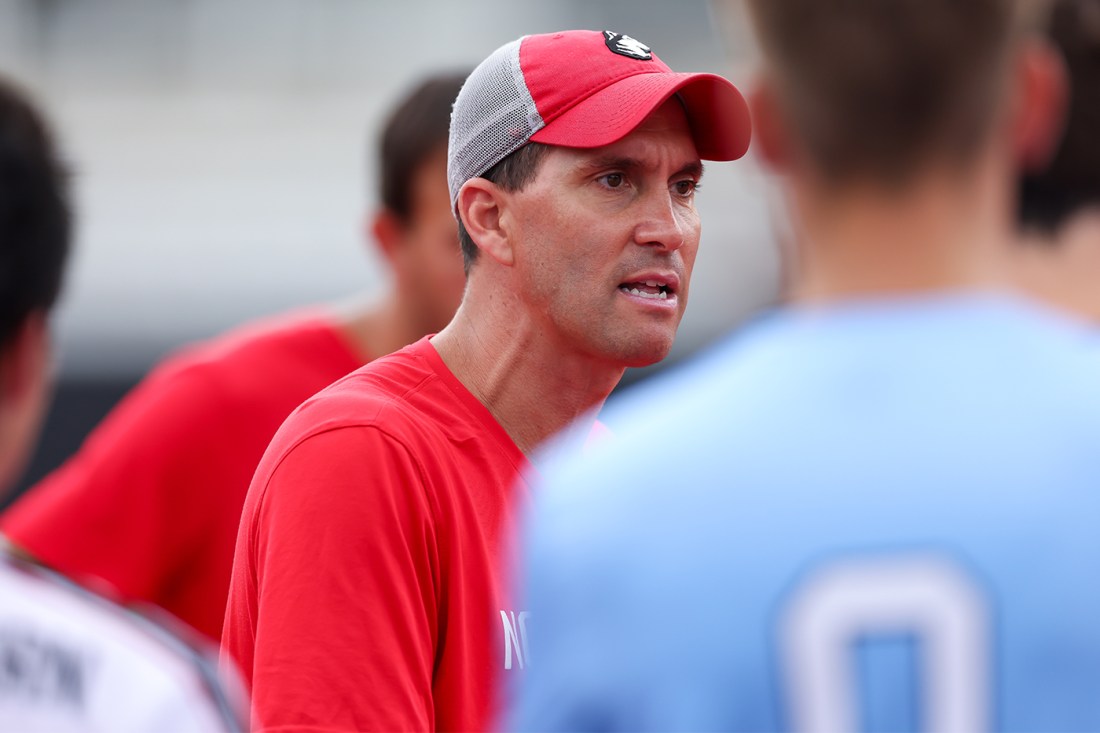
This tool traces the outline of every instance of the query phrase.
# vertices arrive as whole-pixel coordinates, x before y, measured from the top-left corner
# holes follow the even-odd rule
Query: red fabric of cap
[[[546,126],[531,136],[531,141],[567,147],[588,148],[608,145],[627,135],[670,97],[678,91],[685,107],[697,150],[701,159],[720,161],[739,159],[747,150],[752,129],[748,108],[740,92],[726,79],[710,73],[675,73],[654,54],[647,60],[628,57],[611,51],[599,31],[571,31],[528,37],[520,44],[520,65],[526,85]]]

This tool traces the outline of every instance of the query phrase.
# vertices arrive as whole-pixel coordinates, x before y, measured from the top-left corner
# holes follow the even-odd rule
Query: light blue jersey
[[[1100,730],[1100,363],[1086,329],[1022,301],[986,295],[860,303],[770,316],[700,360],[626,399],[605,418],[617,437],[602,449],[576,459],[551,461],[526,536],[525,571],[530,661],[522,688],[515,690],[505,728],[525,730],[966,730],[1039,731]]]

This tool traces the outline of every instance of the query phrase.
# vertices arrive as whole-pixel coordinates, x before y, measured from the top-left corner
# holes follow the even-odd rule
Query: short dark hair
[[[529,142],[510,154],[479,177],[489,180],[509,192],[521,190],[536,177],[540,164],[551,146],[535,142]],[[467,275],[472,265],[476,260],[479,252],[459,216],[458,225],[458,236]]]
[[[1064,57],[1069,77],[1070,99],[1064,135],[1050,164],[1043,170],[1024,174],[1020,186],[1020,218],[1024,226],[1051,235],[1082,208],[1100,205],[1100,0],[1058,0],[1052,8],[1047,35]]]
[[[1025,0],[749,0],[751,14],[791,132],[806,151],[816,169],[831,183],[846,183],[857,179],[882,184],[905,184],[929,159],[968,162],[993,126],[997,98],[1003,92],[1009,55],[1027,19]]]
[[[68,172],[59,160],[50,129],[27,95],[12,83],[0,77],[0,348],[6,347],[25,320],[34,312],[47,312],[53,307],[61,288],[65,263],[70,247],[72,225],[68,186]]]
[[[378,141],[379,163],[377,168],[378,184],[382,205],[407,223],[412,215],[412,186],[415,174],[427,160],[439,151],[446,151],[452,106],[467,75],[465,72],[446,72],[427,77],[408,92],[389,115]]]

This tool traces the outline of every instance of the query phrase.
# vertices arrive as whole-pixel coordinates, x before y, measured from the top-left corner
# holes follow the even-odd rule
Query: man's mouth
[[[666,283],[660,280],[646,279],[648,280],[633,282],[627,282],[620,285],[619,289],[627,294],[638,296],[643,298],[664,300],[668,298],[672,291],[671,287]]]

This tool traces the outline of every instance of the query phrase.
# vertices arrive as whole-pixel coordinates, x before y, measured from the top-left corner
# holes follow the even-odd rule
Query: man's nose
[[[674,251],[684,244],[688,226],[685,220],[686,213],[683,203],[674,201],[672,194],[664,187],[647,195],[642,203],[641,217],[635,231],[635,241],[642,246],[654,246],[669,251]]]

